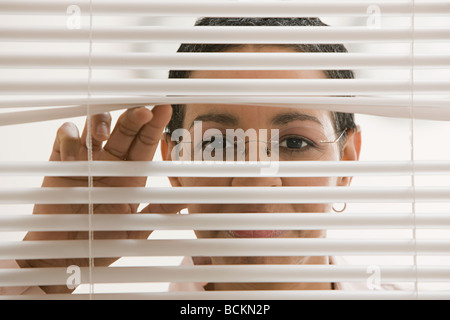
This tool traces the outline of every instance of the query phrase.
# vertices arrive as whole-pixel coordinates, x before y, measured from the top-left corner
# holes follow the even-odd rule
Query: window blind
[[[0,167],[0,267],[0,299],[225,299],[450,299],[450,237],[450,151],[448,143],[450,112],[450,45],[450,1],[256,1],[117,1],[113,0],[53,1],[2,0],[0,31],[0,113],[0,129],[2,148]],[[112,128],[120,122],[122,112],[144,106],[156,113],[157,105],[205,106],[212,111],[224,106],[258,111],[256,119],[263,120],[265,110],[305,110],[354,113],[363,136],[360,161],[341,161],[322,158],[284,161],[163,161],[161,144],[152,161],[130,156],[128,161],[108,161],[96,158],[96,152],[109,145],[95,140],[91,119],[108,112],[113,116]],[[336,43],[346,45],[348,52],[283,52],[257,51],[177,52],[180,44],[285,45],[327,45]],[[261,72],[353,70],[356,76],[351,79],[336,78],[248,77],[167,78],[169,70],[216,72]],[[247,26],[193,25],[200,17],[261,18],[320,17],[328,26]],[[86,154],[77,161],[48,161],[59,127],[73,121],[84,139]],[[231,257],[250,257],[281,261],[285,257],[336,258],[333,264],[237,263],[184,265],[187,258],[210,258],[225,261]],[[193,230],[201,232],[233,230],[256,234],[262,230],[293,230],[302,235],[314,235],[317,230],[326,230],[326,237],[201,238]],[[173,284],[255,284],[260,290],[169,290]],[[282,286],[257,286],[261,284],[339,284],[339,290],[284,290]],[[229,211],[191,212],[170,207],[179,204],[199,205],[228,204]],[[342,177],[352,177],[351,186],[310,184],[305,182]],[[43,178],[70,177],[71,184],[52,187],[41,182]],[[314,205],[344,204],[345,212],[319,212]],[[193,185],[171,186],[167,178],[191,179]],[[285,211],[287,205],[306,208],[304,212]],[[264,178],[290,182],[275,187]],[[231,179],[242,181],[240,186],[220,184]],[[108,214],[99,209],[102,205],[116,208]],[[31,241],[26,235],[37,235]]]

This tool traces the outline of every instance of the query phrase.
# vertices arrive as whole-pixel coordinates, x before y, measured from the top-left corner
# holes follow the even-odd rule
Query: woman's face
[[[328,111],[283,107],[243,106],[229,105],[197,105],[187,105],[183,126],[194,138],[194,130],[201,130],[202,142],[192,140],[193,146],[199,145],[205,151],[209,144],[208,132],[216,128],[225,135],[227,129],[241,129],[245,132],[257,134],[257,138],[248,138],[246,145],[246,161],[253,155],[252,160],[261,160],[260,148],[270,144],[272,130],[278,130],[279,134],[271,138],[278,143],[278,155],[280,161],[299,160],[319,160],[324,161],[357,160],[359,155],[359,133],[350,133],[342,150],[338,143],[329,144],[316,143],[323,140],[333,140],[341,133],[336,133],[333,124],[332,114]],[[173,186],[196,187],[227,187],[241,187],[326,186],[348,186],[352,178],[346,177],[231,177],[215,178],[179,177],[170,179]],[[192,204],[187,206],[189,213],[301,213],[330,212],[332,204],[315,203],[283,204],[260,203],[256,204]],[[238,71],[194,71],[190,78],[219,79],[311,79],[326,78],[324,72],[311,70],[265,71]],[[296,238],[303,237],[322,237],[325,232],[317,231],[288,230],[287,231],[195,231],[198,238],[270,237]],[[173,144],[165,145],[164,141],[163,156],[165,160],[171,160]],[[290,52],[287,48],[265,47],[263,52]],[[315,140],[316,145],[300,138],[309,135],[308,139]],[[201,121],[201,126],[195,126],[194,121]],[[250,51],[247,47],[235,51]],[[250,144],[254,144],[255,148],[250,151]],[[267,134],[260,129],[267,129]]]

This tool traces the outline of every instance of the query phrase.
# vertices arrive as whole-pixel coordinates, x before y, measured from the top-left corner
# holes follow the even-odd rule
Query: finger
[[[192,259],[194,263],[194,265],[211,265],[212,263],[211,257],[192,257]]]
[[[90,123],[91,130],[90,130],[92,138],[92,149],[95,151],[101,150],[102,143],[108,139],[110,134],[111,121],[111,117],[110,113],[102,113],[95,115],[91,116]],[[88,126],[88,119],[87,119],[81,138],[81,142],[83,146],[87,146]]]
[[[142,209],[140,213],[177,213],[181,211],[182,210],[187,208],[187,204],[151,204],[149,205],[143,209]]]
[[[125,159],[134,140],[144,124],[150,121],[153,117],[152,111],[144,107],[140,108],[136,108],[130,109],[121,115],[110,137],[105,145],[104,150],[110,155],[110,160]]]
[[[78,129],[75,124],[68,122],[62,125],[58,130],[53,147],[52,153],[50,157],[50,161],[73,161],[77,159],[80,149],[80,142],[79,133]]]
[[[139,212],[142,213],[154,213],[158,214],[158,213],[162,214],[166,213],[168,214],[172,214],[180,212],[182,210],[187,208],[187,204],[151,204],[146,207]],[[128,233],[128,239],[147,239],[153,231],[131,231],[129,232]]]
[[[171,119],[172,113],[172,107],[169,105],[162,105],[152,108],[153,118],[149,122],[145,124],[139,132],[129,151],[128,158],[129,160],[140,161],[148,161],[152,160],[156,151],[164,129]]]

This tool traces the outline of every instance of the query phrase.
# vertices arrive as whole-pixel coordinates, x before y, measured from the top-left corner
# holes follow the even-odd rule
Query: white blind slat
[[[0,162],[0,176],[88,176],[89,172],[93,176],[127,177],[142,176],[168,177],[172,176],[183,177],[264,177],[271,176],[284,177],[319,177],[342,176],[384,176],[437,175],[450,174],[450,163],[444,160],[426,161],[413,161],[280,161],[275,163],[268,161],[238,161],[234,162],[196,161],[124,161],[90,161],[38,162]],[[265,170],[276,164],[276,170]]]
[[[294,27],[258,26],[238,27],[220,26],[172,27],[152,26],[150,27],[94,27],[92,31],[92,41],[97,42],[168,42],[195,43],[264,44],[321,43],[394,42],[405,42],[409,43],[414,35],[414,40],[427,42],[436,41],[448,41],[450,34],[450,28],[417,27],[413,30],[408,27],[373,29],[365,27]],[[48,27],[9,27],[0,29],[0,41],[11,42],[60,42],[87,41],[90,37],[90,30],[84,29],[76,29],[72,30]]]
[[[188,4],[184,1],[153,1],[149,2],[134,0],[125,3],[115,0],[96,0],[93,4],[94,15],[135,15],[158,16],[172,16],[247,17],[267,17],[268,13],[272,17],[339,15],[337,16],[367,15],[367,4],[363,2],[349,1],[288,1],[284,2],[274,1],[259,1],[257,7],[253,1],[213,1],[192,1]],[[375,0],[370,4],[378,6],[384,15],[411,15],[414,11],[414,15],[438,15],[450,12],[450,7],[447,2],[439,1],[416,1],[414,5],[408,1],[383,1]],[[74,3],[66,0],[56,2],[52,1],[6,0],[2,3],[3,7],[2,14],[52,14],[61,15],[65,14],[64,9]],[[76,2],[83,12],[89,12],[89,2],[85,0]]]
[[[123,257],[174,256],[247,256],[251,257],[260,256],[325,256],[329,255],[346,256],[402,256],[423,255],[434,256],[439,255],[446,256],[450,255],[450,240],[419,240],[408,239],[404,240],[394,239],[371,240],[363,239],[358,240],[305,238],[262,238],[254,239],[235,238],[231,239],[221,239],[145,240],[92,240],[93,257],[98,258]],[[0,244],[0,259],[66,259],[89,258],[89,240],[68,240],[66,241],[5,241]]]
[[[92,96],[90,100],[92,108],[100,105],[105,106],[119,104],[124,105],[124,109],[127,105],[148,105],[171,104],[258,104],[299,105],[304,104],[311,108],[318,104],[321,108],[325,105],[334,106],[338,106],[342,108],[355,106],[359,109],[349,109],[346,111],[371,112],[376,112],[369,109],[390,109],[396,107],[411,108],[411,97],[397,97],[393,96],[387,97],[374,96],[368,97],[361,96],[349,97],[333,97],[321,96],[317,97],[284,95],[276,96],[265,96],[237,95],[229,96],[219,95],[197,96],[192,95],[170,96],[155,96],[144,95],[140,96]],[[65,97],[49,98],[36,97],[32,99],[28,98],[19,98],[8,98],[0,101],[0,108],[50,107],[61,106],[86,105],[86,97],[70,98]],[[449,99],[414,97],[414,108],[440,108],[443,112],[450,103]],[[376,105],[379,108],[369,108]]]
[[[348,229],[354,230],[361,229],[409,229],[413,228],[440,229],[450,228],[450,215],[441,213],[416,214],[415,216],[409,213],[377,213],[373,214],[363,213],[355,213],[344,215],[340,215],[321,213],[311,213],[241,214],[237,213],[221,214],[191,214],[187,215],[161,214],[97,214],[92,217],[91,227],[87,215],[60,214],[62,215],[48,214],[11,216],[11,215],[0,216],[0,232],[27,231],[88,231],[90,227],[95,231],[110,231],[177,230],[275,230],[310,230],[325,229],[329,230]]]
[[[338,70],[345,69],[390,68],[409,69],[414,61],[415,68],[439,68],[450,67],[450,56],[443,54],[418,54],[414,56],[401,54],[333,53],[195,53],[159,54],[155,53],[151,54],[127,53],[118,54],[110,53],[93,53],[91,57],[86,54],[60,53],[56,54],[48,53],[41,54],[37,53],[33,54],[17,52],[15,53],[0,53],[0,67],[5,68],[86,68],[90,59],[91,67],[95,69],[103,68],[126,69],[145,68],[183,70],[226,70],[291,70],[299,68],[305,70],[328,69]]]
[[[93,80],[90,85],[92,94],[119,94],[184,95],[188,94],[197,95],[300,95],[323,94],[327,95],[372,94],[376,93],[409,95],[413,89],[417,94],[435,94],[440,92],[445,95],[450,89],[450,81],[442,80],[418,80],[412,83],[406,80],[341,79],[163,79],[159,80],[151,79],[130,79],[128,80]],[[55,81],[44,80],[34,81],[22,79],[18,80],[0,81],[0,94],[32,94],[39,95],[52,94],[56,95],[73,94],[85,94],[86,81],[65,80]]]
[[[55,294],[44,296],[40,295],[20,296],[0,296],[0,300],[4,299],[35,300],[84,300],[88,299],[109,300],[179,300],[271,300],[388,300],[413,300],[417,299],[426,300],[446,300],[450,299],[450,292],[444,291],[419,292],[418,294],[412,291],[338,291],[326,290],[308,291],[288,290],[266,291],[262,290],[258,291],[253,291],[220,291],[186,292],[129,293],[83,294],[67,295],[59,294]]]
[[[87,110],[85,105],[81,106],[69,107],[46,109],[17,112],[8,112],[2,113],[0,120],[0,126],[6,126],[29,123],[77,117],[83,116],[87,116]],[[90,105],[90,114],[94,115],[107,112],[111,112],[124,109],[124,105],[110,104],[112,105]],[[127,107],[131,108],[136,107],[141,107],[143,104],[128,104]]]
[[[347,105],[330,103],[328,104],[315,104],[307,106],[308,109],[321,110],[326,110],[338,112],[357,112],[363,114],[400,118],[409,118],[427,120],[450,121],[450,108],[426,106],[424,107],[417,106],[413,107],[414,113],[411,117],[411,108],[398,106],[385,105],[380,108],[372,108],[366,105]],[[67,118],[85,116],[87,115],[87,111],[85,104],[80,106],[57,108],[16,112],[3,112],[0,121],[0,126],[8,126],[12,125],[30,123]],[[141,106],[144,104],[137,104],[127,103],[127,105],[113,103],[109,105],[90,105],[90,114],[92,115]],[[248,103],[244,102],[238,103],[229,98],[223,100],[224,103],[231,105],[253,105],[253,103]],[[268,103],[258,103],[258,105],[277,107],[288,107],[280,102]],[[216,100],[211,104],[216,104],[222,101]],[[293,105],[290,107],[298,107],[298,105]]]
[[[366,282],[369,265],[358,266],[335,266],[329,265],[325,266],[291,265],[245,265],[237,266],[229,265],[227,266],[201,266],[187,267],[183,266],[147,267],[113,267],[109,268],[99,267],[95,268],[93,276],[96,283],[128,283],[165,282],[287,282]],[[0,270],[0,286],[22,286],[31,285],[36,286],[65,285],[67,281],[67,268],[38,268],[40,269]],[[433,282],[443,282],[450,281],[450,270],[445,267],[422,267],[416,268],[412,266],[379,266],[379,270],[383,275],[382,279],[383,283],[400,282],[414,282],[417,276],[420,281]],[[88,268],[80,268],[80,284],[89,283]]]
[[[238,204],[261,203],[262,198],[268,203],[331,203],[335,202],[370,203],[376,202],[391,203],[434,202],[448,202],[450,198],[450,187],[340,187],[244,187],[235,188],[227,187],[187,187],[177,188],[165,187],[135,188],[117,187],[107,188],[97,187],[92,189],[85,187],[78,187],[74,188],[22,188],[0,189],[0,204],[76,204],[92,202],[98,204],[143,203],[162,203],[166,204],[177,203],[189,204],[196,203],[233,203]]]

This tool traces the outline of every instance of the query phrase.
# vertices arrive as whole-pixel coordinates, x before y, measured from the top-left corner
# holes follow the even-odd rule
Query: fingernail
[[[96,132],[97,135],[100,136],[108,137],[109,135],[109,131],[107,126],[105,122],[101,122],[101,123],[97,125]]]

